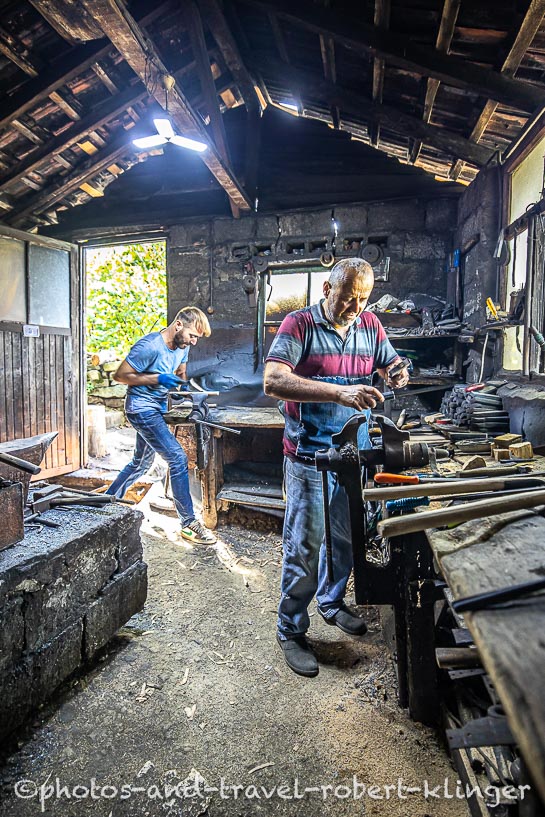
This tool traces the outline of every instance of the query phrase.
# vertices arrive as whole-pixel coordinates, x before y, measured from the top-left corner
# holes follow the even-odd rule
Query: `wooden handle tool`
[[[445,508],[388,519],[379,523],[377,527],[379,534],[386,538],[425,530],[463,522],[518,510],[528,509],[545,504],[545,490],[537,489],[532,492],[527,492],[498,499],[489,499],[470,502],[464,505]]]

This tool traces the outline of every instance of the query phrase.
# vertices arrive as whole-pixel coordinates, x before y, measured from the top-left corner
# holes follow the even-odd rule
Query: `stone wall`
[[[500,228],[501,184],[501,167],[492,167],[481,170],[473,183],[469,186],[459,202],[458,221],[459,225],[456,235],[456,247],[463,248],[475,243],[468,252],[462,254],[463,284],[464,298],[463,319],[473,329],[482,326],[486,323],[486,299],[490,296],[494,302],[497,298],[499,267],[494,255]],[[470,363],[467,372],[468,382],[476,382],[479,376],[484,339],[484,335],[480,335],[468,352]],[[495,335],[491,333],[487,346],[484,373],[484,378],[492,376],[495,365]]]
[[[121,360],[116,360],[94,361],[92,358],[87,361],[87,380],[88,404],[101,404],[111,409],[122,410],[124,406],[124,400],[127,389],[126,385],[116,383],[113,378],[113,375],[121,363]]]
[[[215,218],[205,221],[190,220],[171,228],[168,246],[167,265],[170,321],[182,306],[193,303],[205,310],[212,304],[212,338],[201,343],[190,354],[189,375],[214,370],[217,387],[225,377],[247,383],[252,381],[258,362],[255,357],[257,309],[251,306],[242,285],[245,263],[252,262],[258,275],[271,262],[295,264],[313,258],[318,266],[321,253],[333,253],[336,258],[357,254],[351,248],[377,242],[390,259],[389,281],[376,281],[373,300],[386,293],[404,297],[412,291],[446,296],[446,258],[452,248],[457,216],[457,199],[437,198],[378,202],[374,204],[330,207],[309,211],[245,217],[237,220],[230,218]]]
[[[2,691],[0,702],[0,740],[16,729],[61,683],[99,650],[132,615],[143,608],[147,591],[147,567],[142,560],[142,547],[139,532],[142,513],[120,505],[110,505],[97,514],[93,511],[49,511],[47,517],[62,524],[59,529],[26,527],[23,541],[0,552],[0,687]]]

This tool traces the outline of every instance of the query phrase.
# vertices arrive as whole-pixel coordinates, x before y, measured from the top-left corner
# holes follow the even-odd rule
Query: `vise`
[[[412,535],[385,541],[376,536],[376,524],[381,514],[381,505],[366,501],[364,492],[368,474],[380,465],[392,473],[415,467],[422,467],[438,459],[448,458],[448,452],[411,439],[410,432],[399,430],[391,420],[382,415],[372,418],[378,427],[379,435],[370,434],[373,446],[359,451],[357,442],[358,428],[367,421],[363,413],[349,419],[341,431],[332,437],[332,448],[316,453],[316,469],[322,473],[326,554],[329,580],[333,581],[332,550],[329,516],[329,487],[328,472],[334,472],[347,493],[353,554],[355,599],[358,605],[386,605],[393,608],[394,620],[399,704],[410,708],[413,718],[433,724],[435,716],[429,679],[420,677],[418,667],[429,662],[419,660],[433,648],[433,605],[440,596],[430,548],[422,535]]]

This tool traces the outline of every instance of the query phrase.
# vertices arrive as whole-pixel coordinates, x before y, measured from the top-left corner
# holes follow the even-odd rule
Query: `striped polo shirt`
[[[305,378],[320,378],[333,377],[362,378],[371,375],[375,369],[386,367],[399,357],[389,341],[383,327],[374,313],[364,311],[352,325],[344,340],[324,317],[321,303],[287,314],[280,327],[267,356],[267,362],[272,361],[284,363],[290,367],[295,374]],[[286,418],[284,437],[284,453],[291,457],[295,455],[297,445],[296,430],[301,421],[301,402],[285,401],[283,411]]]

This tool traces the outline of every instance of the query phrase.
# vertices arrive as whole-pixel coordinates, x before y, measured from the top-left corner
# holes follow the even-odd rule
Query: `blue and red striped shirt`
[[[384,368],[399,357],[386,336],[385,330],[374,313],[364,311],[352,325],[344,340],[325,318],[320,303],[311,306],[288,314],[283,321],[271,346],[267,360],[287,364],[296,375],[306,378],[324,378],[333,377],[362,378],[371,375],[376,368]],[[300,402],[286,401],[284,407],[286,422],[284,437],[284,454],[295,457],[297,445],[296,429],[302,423]]]

